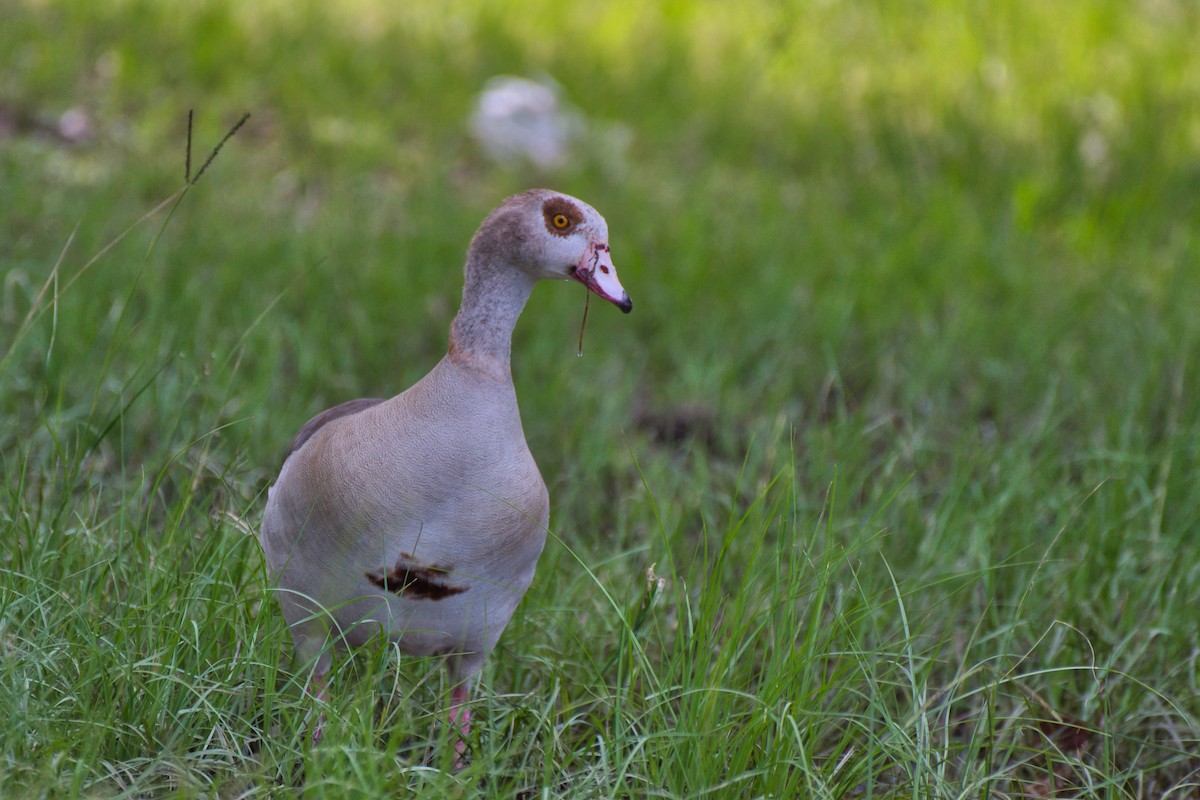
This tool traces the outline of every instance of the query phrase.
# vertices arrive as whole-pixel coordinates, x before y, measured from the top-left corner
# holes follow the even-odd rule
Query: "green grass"
[[[480,1],[443,4],[58,2],[16,0],[0,25],[0,106],[48,120],[77,105],[96,121],[95,139],[73,147],[24,129],[0,140],[0,695],[0,794],[15,797],[445,797],[1184,798],[1200,787],[1200,625],[1200,368],[1200,13],[1191,2],[823,3],[552,3],[528,0],[510,17]],[[449,687],[436,663],[378,648],[339,663],[326,735],[316,749],[304,743],[305,703],[252,533],[287,440],[309,415],[343,399],[399,392],[439,359],[460,290],[462,257],[473,228],[501,197],[536,183],[582,196],[608,217],[614,258],[637,311],[591,310],[582,360],[574,355],[583,298],[564,284],[538,287],[515,334],[514,367],[528,438],[552,492],[552,534],[532,588],[482,675],[470,766],[453,773],[444,720]],[[546,72],[597,126],[625,125],[631,145],[620,157],[604,135],[588,141],[564,174],[491,167],[465,133],[471,98],[493,74]],[[135,222],[182,186],[186,110],[196,108],[195,162],[248,110],[253,115],[173,213]]]

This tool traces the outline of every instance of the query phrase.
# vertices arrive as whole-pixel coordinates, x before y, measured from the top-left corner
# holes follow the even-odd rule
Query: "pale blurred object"
[[[33,136],[69,144],[78,144],[87,142],[95,136],[95,125],[91,116],[81,108],[77,107],[70,108],[53,121],[35,110],[13,106],[0,102],[0,140],[23,136]]]
[[[78,107],[73,107],[65,112],[59,117],[57,125],[57,133],[65,141],[73,143],[83,142],[91,139],[94,135],[94,125],[91,117],[82,109]]]
[[[562,100],[558,87],[550,81],[541,82],[510,76],[497,76],[490,80],[478,97],[470,122],[471,133],[489,158],[498,163],[509,166],[531,165],[542,170],[562,169],[570,162],[573,149],[585,132],[586,124],[581,114]]]

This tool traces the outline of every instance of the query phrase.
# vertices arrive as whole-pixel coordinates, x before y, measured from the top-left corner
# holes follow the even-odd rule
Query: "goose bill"
[[[632,310],[632,302],[620,283],[611,258],[609,247],[605,244],[595,243],[588,249],[588,254],[572,273],[572,277],[585,285],[589,290],[620,308],[625,314]]]

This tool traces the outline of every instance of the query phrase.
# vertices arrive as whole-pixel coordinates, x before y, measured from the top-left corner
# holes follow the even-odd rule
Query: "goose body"
[[[302,666],[311,669],[316,693],[322,697],[333,646],[357,647],[382,634],[410,655],[442,655],[455,683],[452,720],[465,736],[469,726],[468,689],[531,583],[549,521],[549,494],[525,440],[510,369],[511,332],[536,280],[575,279],[626,311],[632,307],[610,260],[605,220],[585,202],[547,190],[532,190],[505,200],[479,227],[468,251],[462,307],[452,325],[448,353],[424,378],[394,398],[352,400],[312,418],[297,435],[269,495],[259,540]]]

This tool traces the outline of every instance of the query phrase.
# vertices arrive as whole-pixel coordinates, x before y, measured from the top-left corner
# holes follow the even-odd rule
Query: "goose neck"
[[[488,372],[499,373],[508,379],[510,375],[511,341],[516,322],[533,288],[534,280],[517,268],[495,257],[487,258],[472,254],[468,259],[461,307],[451,326],[449,353],[452,360],[481,368]]]

